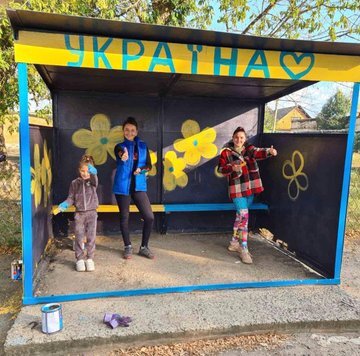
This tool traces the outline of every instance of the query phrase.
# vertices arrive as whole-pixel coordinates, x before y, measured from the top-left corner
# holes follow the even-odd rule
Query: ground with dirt
[[[140,235],[133,236],[132,241],[134,248],[134,254],[131,260],[123,260],[122,255],[122,243],[119,236],[97,236],[95,260],[96,268],[94,272],[85,275],[74,272],[74,253],[72,249],[72,241],[67,238],[60,241],[54,255],[48,259],[49,263],[39,275],[39,282],[35,292],[37,296],[79,293],[100,291],[157,288],[172,286],[220,284],[257,281],[306,279],[317,278],[317,274],[313,273],[267,240],[255,233],[248,243],[254,260],[254,265],[242,264],[237,253],[227,251],[228,236],[224,234],[166,234],[168,235],[153,234],[150,247],[156,256],[156,260],[149,260],[137,255],[141,239]]]
[[[3,347],[7,333],[13,323],[13,318],[15,317],[21,306],[21,288],[22,286],[21,281],[13,281],[10,276],[11,268],[11,262],[15,259],[19,257],[15,255],[0,255],[0,286],[1,284],[0,293],[0,355],[4,353]]]
[[[217,355],[225,356],[242,355],[266,356],[271,355],[305,355],[316,356],[328,355],[332,356],[339,355],[360,355],[360,332],[354,333],[335,333],[315,331],[307,333],[287,334],[267,334],[234,336],[212,339],[206,339],[180,343],[129,348],[125,349],[115,348],[111,350],[97,350],[93,352],[86,352],[85,355],[107,355],[111,356],[120,355]],[[1,289],[0,300],[0,342],[2,347],[6,333],[12,323],[11,318],[19,304],[19,293],[21,286],[19,282],[15,282],[10,279],[10,264],[15,256],[0,256],[1,285],[6,287]],[[353,297],[360,299],[360,244],[358,238],[352,238],[347,242],[343,259],[342,281],[341,288]],[[64,355],[82,355],[85,353],[64,353]],[[0,354],[4,351],[1,347]]]

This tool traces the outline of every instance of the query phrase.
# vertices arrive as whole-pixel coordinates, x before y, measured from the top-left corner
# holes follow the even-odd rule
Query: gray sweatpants
[[[95,250],[96,229],[97,223],[97,214],[96,210],[88,210],[90,211],[78,212],[75,213],[75,239],[76,237],[75,246],[75,256],[77,260],[85,259],[85,253],[82,247],[86,235],[86,242],[85,246],[87,251],[87,259],[93,259]]]

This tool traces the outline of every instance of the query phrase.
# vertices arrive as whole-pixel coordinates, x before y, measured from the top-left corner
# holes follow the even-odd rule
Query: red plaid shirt
[[[270,157],[269,148],[258,148],[250,144],[245,143],[244,149],[239,153],[235,150],[232,141],[226,144],[220,154],[218,167],[218,171],[225,176],[227,176],[229,185],[228,190],[230,199],[247,196],[260,193],[264,190],[259,172],[259,168],[256,160],[261,160]],[[242,171],[236,173],[233,169],[233,165],[242,163],[243,162],[247,163],[242,167]]]

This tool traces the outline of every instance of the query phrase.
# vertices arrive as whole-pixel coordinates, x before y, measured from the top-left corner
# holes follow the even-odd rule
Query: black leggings
[[[128,223],[129,221],[129,210],[130,202],[131,198],[132,198],[140,213],[144,222],[142,236],[142,241],[141,246],[148,246],[148,244],[154,220],[154,216],[152,211],[150,202],[146,192],[135,192],[130,195],[115,195],[120,212],[120,228],[125,246],[131,245]]]

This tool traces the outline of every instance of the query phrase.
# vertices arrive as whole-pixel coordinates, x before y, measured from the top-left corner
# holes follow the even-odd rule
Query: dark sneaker
[[[150,259],[154,259],[155,257],[153,253],[152,253],[148,247],[140,247],[139,253],[138,253],[139,255]]]
[[[126,259],[131,259],[132,257],[133,250],[132,246],[125,246],[123,258]]]

